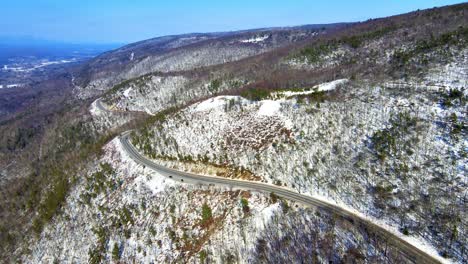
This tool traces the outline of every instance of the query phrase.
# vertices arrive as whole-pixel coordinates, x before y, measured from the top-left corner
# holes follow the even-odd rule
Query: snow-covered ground
[[[93,230],[101,228],[106,232],[106,245],[102,255],[103,259],[110,263],[113,246],[116,242],[120,249],[120,260],[124,262],[135,260],[139,262],[166,262],[181,261],[198,262],[198,253],[202,248],[209,253],[211,259],[216,263],[222,263],[223,252],[231,252],[240,257],[241,263],[249,251],[253,250],[254,243],[258,235],[264,228],[274,213],[280,209],[278,204],[271,204],[267,196],[245,192],[233,191],[227,188],[217,188],[202,186],[182,185],[138,165],[130,159],[122,149],[118,139],[114,139],[104,149],[106,154],[99,160],[90,166],[88,175],[81,178],[69,197],[61,213],[42,233],[38,242],[30,245],[31,252],[24,260],[30,263],[39,263],[57,261],[64,262],[87,262],[90,252],[95,249],[98,240]],[[100,164],[112,164],[114,172],[105,175],[106,189],[94,198],[85,198],[93,190],[95,173],[101,170]],[[213,219],[202,225],[201,208],[204,203],[211,207]],[[249,201],[250,216],[246,217],[240,206],[240,197],[244,197]],[[115,222],[122,217],[122,211],[132,219],[122,226],[116,226]]]
[[[211,263],[224,263],[231,261],[238,263],[252,263],[264,258],[293,257],[302,258],[306,252],[313,251],[318,259],[343,260],[352,255],[351,250],[358,250],[364,257],[382,260],[398,258],[398,253],[393,251],[384,240],[372,241],[366,230],[349,224],[346,220],[335,219],[327,213],[310,209],[266,195],[247,191],[238,191],[225,187],[213,187],[183,184],[173,181],[135,163],[127,156],[118,139],[114,139],[104,147],[105,154],[98,160],[90,164],[79,178],[62,209],[37,239],[33,237],[23,261],[30,263],[58,262],[69,263],[101,262],[108,263],[114,262],[163,263],[171,262],[202,263],[207,260]],[[286,236],[291,238],[284,246],[307,250],[293,253],[286,247],[274,248]],[[209,208],[211,217],[203,219],[203,211],[205,207]],[[317,239],[312,244],[306,241],[312,237]],[[261,247],[266,242],[272,246]],[[334,253],[329,255],[331,249]]]
[[[140,78],[142,79],[130,83],[115,93],[109,96],[106,100],[115,107],[114,110],[129,111],[142,111],[149,114],[153,114],[173,106],[179,106],[187,103],[195,98],[201,98],[210,96],[211,94],[232,88],[239,83],[244,83],[240,80],[232,80],[220,81],[219,86],[213,88],[212,83],[215,79],[211,80],[209,79],[201,78],[194,80],[181,75],[171,76],[162,76],[153,75]]]
[[[265,36],[260,36],[252,38],[241,40],[239,41],[242,43],[257,43],[262,42],[269,38],[269,36],[267,35],[263,35]]]
[[[91,104],[89,108],[89,112],[93,119],[93,123],[94,127],[97,131],[101,132],[107,129],[120,126],[126,123],[135,118],[131,113],[128,113],[116,111],[109,111],[112,110],[109,106],[102,102],[101,103],[104,107],[108,107],[107,111],[104,109],[100,109],[96,104],[97,100]]]
[[[197,105],[193,110],[196,112],[208,111],[209,110],[220,109],[218,108],[223,107],[231,100],[239,100],[243,99],[236,96],[217,96],[219,97],[214,97],[204,101],[198,104]]]
[[[463,207],[462,201],[456,197],[463,197],[462,186],[467,186],[466,159],[461,155],[450,153],[462,153],[468,146],[468,142],[459,136],[451,137],[446,127],[439,126],[440,122],[447,122],[452,113],[463,119],[461,108],[444,108],[436,98],[440,93],[421,86],[407,88],[348,84],[343,79],[317,86],[329,91],[338,83],[341,88],[338,92],[344,95],[342,101],[332,101],[316,102],[307,100],[302,104],[293,99],[268,100],[257,102],[250,102],[240,97],[216,97],[189,107],[181,111],[161,125],[154,128],[154,137],[150,139],[152,151],[159,155],[172,157],[189,156],[196,160],[207,159],[211,162],[245,168],[269,182],[288,186],[306,194],[323,196],[330,200],[345,204],[373,218],[382,218],[390,225],[401,230],[408,229],[409,233],[425,240],[442,251],[448,246],[440,236],[433,236],[430,232],[445,232],[443,236],[450,236],[450,232],[433,220],[429,221],[433,216],[428,204],[421,201],[427,195],[438,198],[433,206],[439,207],[446,203],[459,208]],[[409,144],[405,153],[401,153],[383,163],[377,160],[371,142],[372,136],[388,127],[395,116],[406,114],[417,121],[418,126],[402,135],[399,144]],[[440,173],[450,179],[451,193],[443,192],[443,198],[434,188],[442,188],[433,175]],[[466,240],[459,235],[460,242],[452,244],[452,254],[460,254],[459,244]],[[379,193],[381,186],[391,186],[392,194]],[[418,203],[417,210],[401,206],[411,204],[410,198]],[[463,221],[456,230],[460,234],[466,234]],[[462,210],[456,214],[462,219],[466,213]]]
[[[64,64],[68,63],[75,62],[78,60],[74,58],[71,59],[67,60],[63,59],[61,60],[51,61],[45,60],[38,63],[29,67],[13,67],[6,65],[3,66],[2,70],[4,71],[23,72],[29,72],[45,67],[52,65]]]
[[[279,113],[279,112],[281,108],[281,104],[279,101],[269,100],[263,100],[261,104],[257,113],[260,116],[273,116]]]
[[[5,85],[0,85],[0,89],[7,88],[14,88],[23,86],[23,84],[7,84]]]
[[[281,97],[283,96],[288,97],[300,95],[305,95],[312,94],[318,92],[322,92],[334,90],[338,87],[343,85],[350,81],[347,79],[338,79],[340,80],[336,80],[329,82],[320,84],[313,87],[309,89],[305,89],[302,91],[283,91],[277,92],[272,95],[274,97]]]

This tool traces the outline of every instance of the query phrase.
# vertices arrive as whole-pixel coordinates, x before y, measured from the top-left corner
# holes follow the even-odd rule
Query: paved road
[[[100,98],[96,100],[95,103],[96,107],[101,111],[106,112],[111,112],[111,110],[110,110],[102,103],[102,99]]]
[[[366,226],[383,237],[388,238],[389,243],[399,248],[402,253],[410,262],[417,263],[442,263],[425,252],[409,243],[381,226],[370,221],[346,209],[330,203],[305,195],[300,194],[295,191],[286,188],[264,183],[215,177],[188,173],[169,168],[156,164],[139,153],[135,147],[129,141],[129,136],[130,132],[126,131],[119,138],[125,151],[134,161],[176,181],[195,184],[202,184],[219,185],[268,193],[274,193],[281,197],[301,203],[305,205],[318,207],[326,210],[353,222],[362,224]]]

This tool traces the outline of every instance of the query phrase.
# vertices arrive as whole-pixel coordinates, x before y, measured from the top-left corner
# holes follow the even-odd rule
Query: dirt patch
[[[188,172],[196,174],[201,174],[233,179],[238,179],[254,181],[261,181],[264,179],[259,176],[252,173],[251,171],[241,168],[234,167],[227,164],[217,164],[208,162],[196,161],[178,161],[171,166],[174,169]],[[166,158],[165,160],[170,160]]]
[[[280,141],[293,142],[292,131],[285,127],[285,123],[280,117],[274,116],[260,116],[253,114],[240,116],[238,119],[224,134],[225,142],[226,147],[232,150],[242,150],[248,148],[256,150],[260,150],[265,148],[276,141]]]

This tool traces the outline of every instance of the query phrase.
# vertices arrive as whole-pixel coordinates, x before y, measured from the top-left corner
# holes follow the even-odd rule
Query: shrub
[[[387,156],[396,154],[397,150],[397,146],[401,146],[406,145],[398,141],[403,140],[404,136],[409,133],[411,129],[415,127],[417,123],[417,119],[415,117],[411,117],[408,112],[405,112],[394,115],[390,118],[390,126],[384,129],[377,131],[373,134],[371,138],[372,146],[374,149],[378,158],[383,162]]]
[[[395,151],[396,141],[395,137],[393,135],[390,130],[385,129],[387,130],[382,130],[378,131],[373,135],[371,139],[373,143],[374,148],[379,159],[383,161],[384,160],[385,160],[388,155]]]
[[[218,79],[214,79],[216,80],[211,81],[208,87],[209,91],[212,92],[217,92],[219,89],[221,85],[221,81]]]
[[[108,238],[108,236],[106,230],[102,227],[97,227],[92,229],[93,233],[97,236],[98,240],[96,247],[93,249],[90,248],[88,252],[89,258],[88,263],[96,264],[101,263],[104,257],[104,253],[106,246]]]
[[[244,214],[248,214],[250,211],[249,205],[248,204],[248,200],[244,198],[242,198],[241,201],[242,211],[243,209]]]
[[[207,258],[207,252],[205,250],[201,250],[199,253],[199,258],[201,263],[205,263],[205,262]]]
[[[115,262],[116,261],[120,259],[120,250],[117,242],[115,242],[113,247],[112,254],[112,258]]]
[[[461,90],[455,89],[450,89],[448,93],[444,92],[443,94],[442,92],[442,98],[441,102],[442,106],[447,107],[445,108],[453,106],[458,102],[459,106],[463,106],[465,101],[466,101],[466,98]]]
[[[307,47],[301,50],[298,55],[300,57],[306,58],[308,63],[315,63],[319,62],[321,57],[329,53],[335,49],[337,48],[337,44],[334,42],[328,42],[328,43],[317,45],[319,46],[313,46]]]
[[[269,97],[271,93],[272,92],[266,89],[256,88],[250,88],[252,89],[248,89],[241,92],[241,96],[247,99],[254,101],[259,101],[265,99]]]
[[[376,185],[374,189],[375,193],[380,197],[384,199],[389,198],[387,197],[391,196],[393,188],[391,187],[393,186],[388,186]]]
[[[8,138],[6,143],[6,147],[9,151],[13,151],[19,149],[24,149],[31,141],[38,132],[37,128],[32,127],[30,128],[18,128],[15,132],[13,137],[12,138]]]
[[[403,234],[405,235],[409,235],[409,229],[406,227],[404,227],[402,231]]]
[[[443,34],[437,37],[432,37],[428,39],[419,40],[413,48],[404,51],[400,50],[395,52],[392,58],[393,63],[402,66],[407,65],[411,58],[426,54],[438,48],[442,48],[448,45],[453,46],[465,47],[468,43],[468,28],[462,27],[454,31]]]
[[[362,44],[363,40],[360,36],[353,36],[343,39],[343,42],[351,46],[351,47],[356,49],[357,48]]]
[[[332,40],[325,43],[320,44],[307,47],[299,51],[299,53],[295,56],[297,57],[306,59],[308,63],[315,63],[319,62],[322,57],[331,52],[337,48],[339,44],[345,44],[350,46],[355,49],[360,47],[364,41],[381,37],[392,31],[396,30],[396,26],[390,26],[388,27],[384,27],[380,29],[361,34],[344,37],[338,40]]]
[[[82,201],[86,204],[90,204],[91,198],[95,198],[100,194],[109,190],[113,190],[118,186],[110,179],[113,174],[115,174],[115,171],[109,163],[100,163],[100,169],[91,175],[86,177],[87,182],[85,192],[81,195]]]
[[[205,203],[202,206],[202,225],[204,225],[208,223],[212,220],[212,211],[210,207]]]
[[[173,241],[175,241],[177,237],[176,236],[176,235],[175,231],[171,229],[167,229],[168,234],[170,239]]]
[[[277,203],[278,199],[278,197],[275,193],[271,192],[273,193],[270,193],[270,197],[271,201],[273,204]]]
[[[452,128],[450,132],[452,136],[459,134],[466,129],[466,127],[463,122],[464,121],[458,122],[458,118],[456,114],[454,113],[453,112],[449,118]]]
[[[64,175],[56,175],[51,178],[53,182],[51,189],[45,192],[45,198],[39,206],[38,215],[33,222],[33,230],[38,234],[42,231],[43,225],[51,219],[64,201],[69,188],[69,183]],[[55,172],[58,173],[63,173],[61,172]]]
[[[397,29],[396,28],[395,26],[388,26],[390,27],[385,27],[377,30],[361,34],[343,38],[342,42],[352,47],[353,48],[357,48],[361,46],[363,42],[367,40],[374,39],[382,37],[388,33]]]
[[[123,225],[125,225],[129,223],[134,224],[134,219],[133,221],[132,215],[130,211],[127,207],[124,206],[119,213],[120,220]]]
[[[282,199],[281,205],[283,213],[285,214],[286,213],[289,211],[290,207],[286,200]]]

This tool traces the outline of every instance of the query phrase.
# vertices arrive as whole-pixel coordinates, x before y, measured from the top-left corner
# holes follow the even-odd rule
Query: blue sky
[[[325,1],[303,0],[237,0],[233,1],[213,0],[98,0],[1,0],[0,9],[0,36],[31,36],[36,38],[79,43],[108,43],[112,42],[127,43],[163,35],[197,32],[227,31],[263,27],[357,21],[408,12],[414,10],[464,2],[462,1],[436,0],[389,0],[385,1],[367,0],[329,0]]]

